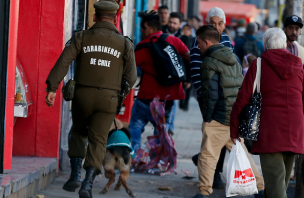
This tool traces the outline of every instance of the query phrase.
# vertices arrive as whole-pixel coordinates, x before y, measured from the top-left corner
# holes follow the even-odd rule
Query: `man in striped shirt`
[[[191,78],[193,85],[195,88],[197,92],[197,97],[201,97],[201,86],[200,67],[201,65],[203,60],[202,56],[198,47],[197,39],[195,39],[190,51],[190,56]],[[214,17],[210,17],[206,19],[207,24],[214,25],[218,30],[221,35],[220,44],[222,44],[227,47],[231,48],[234,52],[234,49],[230,40],[230,39],[227,34],[222,31],[225,29],[225,22],[226,22],[225,18],[220,21],[220,24],[215,24],[215,21],[209,21],[211,20],[209,19]],[[222,10],[222,9],[215,7],[210,10],[208,14],[215,9],[215,10],[219,9]],[[215,17],[219,18],[216,16],[215,16]]]
[[[197,95],[200,108],[202,111],[202,105],[200,101],[199,97],[201,97],[201,83],[200,68],[202,64],[203,59],[202,55],[198,46],[197,40],[196,39],[191,48],[190,53],[190,66],[191,70],[190,71],[192,83],[197,92]],[[224,33],[225,26],[226,20],[225,15],[222,9],[217,7],[213,7],[208,13],[206,19],[207,24],[215,26],[218,30],[221,36],[220,40],[220,44],[230,48],[234,51],[232,44],[227,34]],[[223,171],[223,166],[226,150],[225,146],[221,152],[221,153],[215,172],[213,184],[213,188],[224,188],[224,184],[221,180],[221,177],[219,173]],[[198,154],[192,157],[194,163],[196,164],[198,160]],[[198,166],[199,175],[203,174],[205,173],[200,173],[200,166]],[[200,198],[200,193],[194,197],[196,198]],[[240,62],[238,58],[236,59]]]

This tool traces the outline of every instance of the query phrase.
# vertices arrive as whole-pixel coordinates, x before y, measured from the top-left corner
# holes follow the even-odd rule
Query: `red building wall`
[[[18,38],[18,46],[17,55],[24,69],[28,79],[32,96],[33,103],[30,107],[31,115],[27,118],[18,118],[14,126],[13,149],[13,155],[52,157],[59,157],[59,146],[61,117],[61,111],[62,95],[58,90],[55,105],[52,109],[46,105],[45,100],[46,93],[45,90],[46,86],[45,81],[49,72],[53,66],[63,49],[65,0],[54,0],[50,1],[38,0],[20,0],[19,15]]]
[[[45,81],[48,75],[61,53],[64,46],[63,44],[64,36],[64,22],[65,0],[54,0],[52,1],[43,1],[44,5],[42,7],[41,22],[40,49],[39,70],[38,77],[39,75],[38,88],[38,99],[37,124],[36,143],[35,156],[52,157],[59,157],[60,130],[61,126],[62,92],[57,90],[56,102],[54,107],[50,108],[45,103],[46,92],[45,90],[46,86]],[[48,20],[51,18],[55,20]],[[60,86],[59,90],[61,90]]]
[[[19,13],[17,55],[24,69],[28,79],[32,96],[33,103],[30,107],[31,115],[27,118],[18,118],[16,122],[14,127],[13,146],[13,155],[19,155],[34,156],[35,144],[36,125],[37,105],[37,92],[38,70],[39,48],[40,12],[41,14],[41,2],[34,0],[32,1],[20,0]],[[31,11],[28,11],[24,8],[31,8]]]

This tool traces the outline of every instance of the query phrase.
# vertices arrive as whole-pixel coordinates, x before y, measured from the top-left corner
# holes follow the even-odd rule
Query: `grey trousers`
[[[278,153],[266,153],[260,154],[260,158],[262,170],[263,175],[265,184],[264,198],[287,198],[286,190],[287,190],[288,185],[295,157],[296,154],[291,152],[280,152]]]

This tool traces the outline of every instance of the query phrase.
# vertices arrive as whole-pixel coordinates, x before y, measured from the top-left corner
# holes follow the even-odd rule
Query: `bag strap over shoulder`
[[[164,33],[157,39],[160,41],[166,41],[166,40],[169,36],[169,34]]]
[[[137,51],[144,48],[150,48],[151,44],[149,43],[141,43],[143,44],[138,44],[135,49],[135,51]]]
[[[256,89],[258,94],[259,92],[260,94],[260,89],[261,73],[261,59],[259,56],[257,59],[257,67],[256,76],[253,87],[253,93],[254,93]]]
[[[152,41],[154,39],[156,39],[160,41],[166,41],[166,40],[169,36],[169,34],[164,33],[158,38],[155,36],[151,38],[151,42],[152,43],[142,43],[137,45],[135,49],[135,51],[137,51],[144,48],[150,48],[153,42]]]

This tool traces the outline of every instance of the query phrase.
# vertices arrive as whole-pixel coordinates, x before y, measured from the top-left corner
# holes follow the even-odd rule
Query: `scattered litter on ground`
[[[190,170],[187,170],[181,169],[181,173],[182,172],[186,174],[186,176],[190,176],[191,174]]]
[[[136,182],[140,183],[144,183],[144,181],[142,180],[136,180]]]
[[[161,186],[163,187],[159,187],[158,189],[164,191],[172,191],[172,187]]]
[[[195,178],[196,177],[191,176],[191,172],[188,170],[181,169],[181,173],[182,172],[185,174],[187,175],[181,178],[185,179],[189,179],[188,180]]]
[[[44,195],[40,195],[36,194],[35,196],[38,198],[44,198],[45,196]]]

